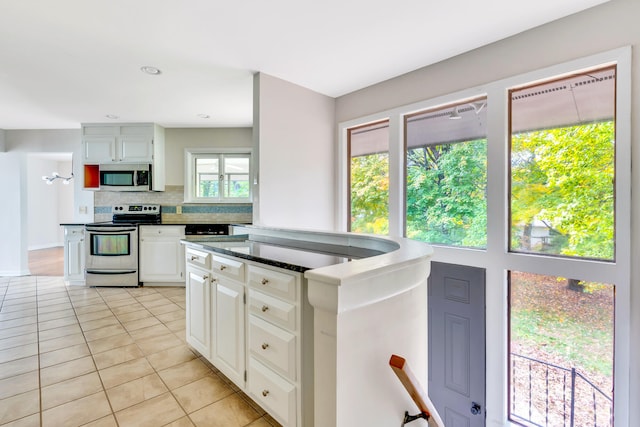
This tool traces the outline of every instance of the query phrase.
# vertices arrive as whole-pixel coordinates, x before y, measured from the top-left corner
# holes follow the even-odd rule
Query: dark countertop
[[[248,235],[230,236],[208,236],[201,239],[195,236],[190,239],[181,241],[182,243],[200,248],[212,252],[224,254],[297,272],[304,272],[308,270],[348,262],[354,259],[363,258],[382,254],[382,252],[352,248],[346,248],[320,244],[307,244],[305,248],[300,246],[300,242],[296,242],[285,239],[276,239],[272,238],[267,241],[250,240]]]

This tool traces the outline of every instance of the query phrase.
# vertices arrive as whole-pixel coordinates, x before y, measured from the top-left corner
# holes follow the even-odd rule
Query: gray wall
[[[260,72],[254,79],[254,143],[258,147],[259,181],[254,214],[254,221],[262,225],[327,230],[334,230],[336,152],[334,143],[335,123],[334,99]]]

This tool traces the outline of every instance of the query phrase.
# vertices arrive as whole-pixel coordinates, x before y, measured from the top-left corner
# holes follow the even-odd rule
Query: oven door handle
[[[134,270],[86,270],[86,273],[89,274],[110,275],[115,275],[130,274],[135,273],[138,271]]]
[[[90,232],[111,233],[119,233],[135,231],[138,230],[135,228],[130,228],[124,229],[112,230],[101,228],[86,228],[86,231]]]

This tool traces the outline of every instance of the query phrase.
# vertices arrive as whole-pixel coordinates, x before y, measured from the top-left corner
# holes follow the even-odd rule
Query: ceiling
[[[154,122],[166,127],[221,127],[252,126],[252,74],[263,72],[332,97],[339,96],[465,52],[602,3],[609,0],[540,0],[524,2],[509,0],[398,0],[394,2],[383,0],[233,0],[3,0],[0,15],[0,129],[58,129],[79,128],[80,123],[113,122]],[[144,66],[158,67],[160,75],[147,75],[140,70]]]

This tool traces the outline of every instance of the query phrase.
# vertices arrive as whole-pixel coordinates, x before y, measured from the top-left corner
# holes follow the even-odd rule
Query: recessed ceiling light
[[[118,119],[119,117],[119,116],[112,114],[108,114],[104,117],[111,119]]]
[[[141,71],[147,74],[152,75],[157,75],[161,74],[161,70],[155,67],[151,66],[143,66],[142,68],[141,66]]]
[[[210,118],[210,115],[206,114],[199,114],[197,115],[199,118],[206,119]]]

